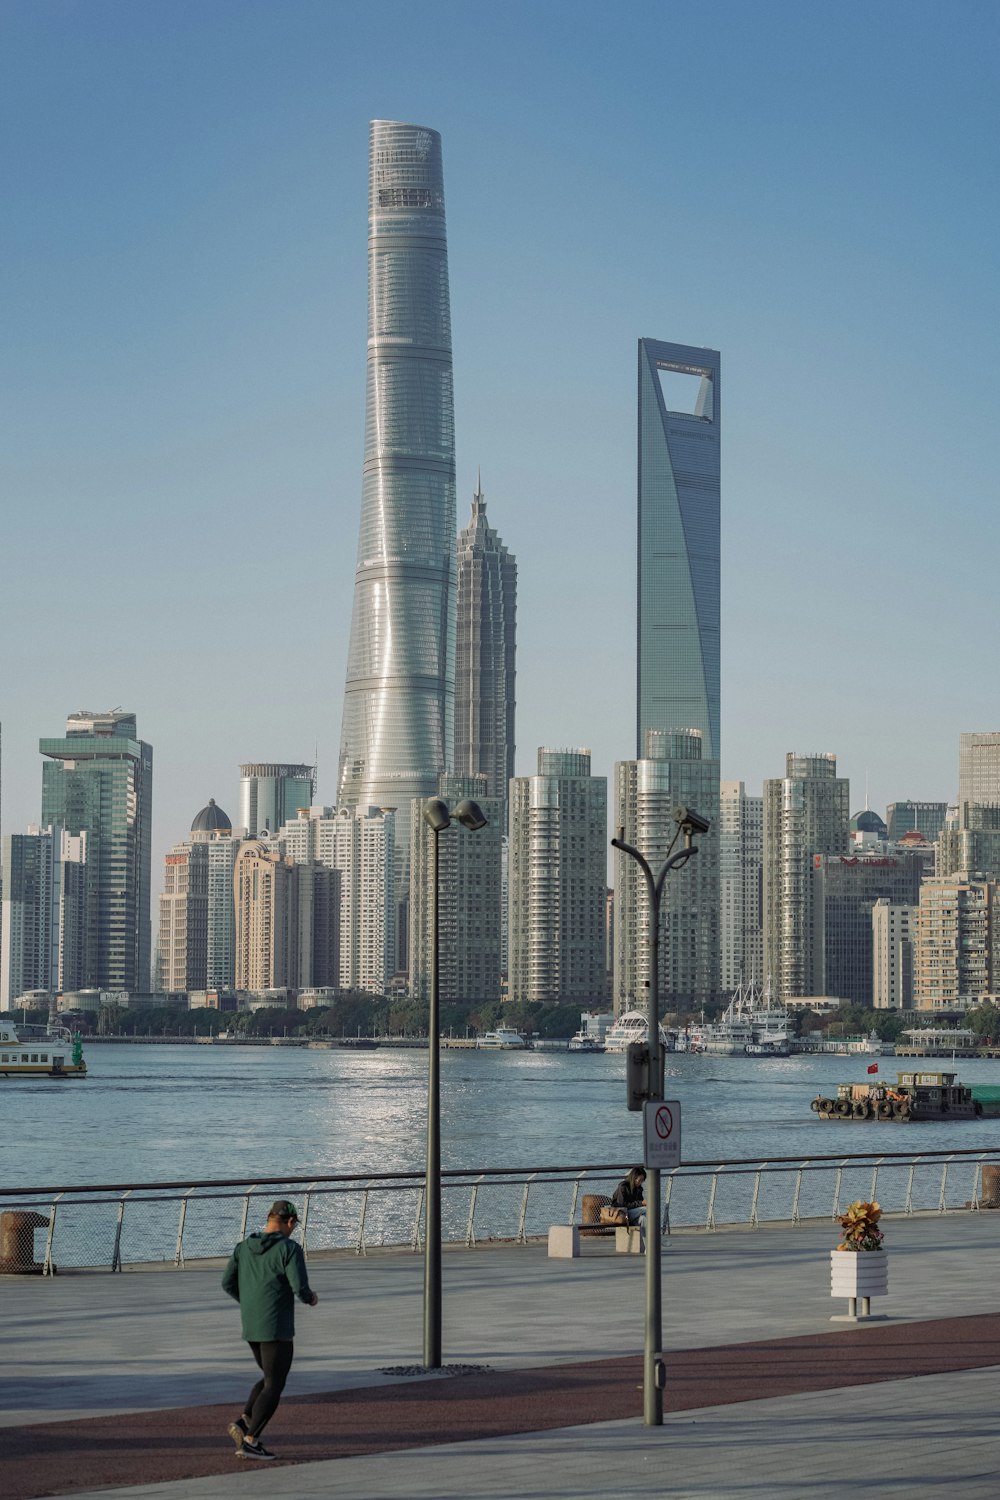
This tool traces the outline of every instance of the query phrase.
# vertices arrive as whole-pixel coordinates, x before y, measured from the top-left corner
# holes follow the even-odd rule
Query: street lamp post
[[[647,860],[639,850],[624,841],[624,829],[611,841],[613,846],[634,859],[639,865],[646,881],[649,903],[648,937],[649,965],[647,1028],[649,1057],[647,1099],[662,1100],[662,1051],[660,1039],[659,964],[660,903],[667,874],[683,865],[699,851],[692,841],[695,830],[707,832],[708,822],[690,809],[677,806],[672,814],[678,826],[664,862],[655,876]],[[665,1370],[662,1352],[662,1298],[661,1275],[662,1228],[661,1217],[661,1174],[659,1168],[649,1167],[646,1172],[645,1325],[644,1350],[644,1425],[662,1425]],[[674,845],[683,833],[685,846],[674,854]]]
[[[424,1334],[424,1367],[430,1369],[440,1368],[442,1362],[441,1193],[440,1121],[439,929],[438,912],[438,836],[451,822],[451,815],[445,801],[433,797],[424,804],[423,818],[432,830],[430,886],[432,950],[428,1030],[428,1083],[425,1191]],[[488,821],[476,802],[465,798],[454,809],[455,820],[472,831],[482,829]]]

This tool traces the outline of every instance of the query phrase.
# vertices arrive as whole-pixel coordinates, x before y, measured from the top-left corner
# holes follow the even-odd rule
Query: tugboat
[[[87,1066],[83,1058],[82,1045],[79,1033],[71,1034],[67,1028],[60,1026],[24,1026],[19,1030],[11,1021],[0,1019],[0,1077],[41,1078],[57,1078],[86,1077]]]
[[[976,1099],[973,1089],[958,1082],[954,1073],[946,1072],[898,1072],[895,1086],[882,1083],[847,1083],[838,1085],[836,1097],[817,1096],[811,1101],[810,1108],[824,1120],[897,1122],[902,1123],[936,1120],[957,1121],[1000,1115],[1000,1101]]]

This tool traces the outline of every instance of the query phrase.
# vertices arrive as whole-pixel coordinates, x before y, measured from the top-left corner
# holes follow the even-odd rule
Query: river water
[[[423,1050],[308,1050],[300,1048],[90,1044],[87,1080],[46,1081],[0,1080],[0,1189],[230,1178],[291,1177],[415,1170],[422,1167],[425,1145],[427,1055]],[[443,1167],[472,1168],[583,1166],[642,1160],[641,1116],[626,1111],[623,1055],[536,1051],[504,1053],[444,1049],[441,1058]],[[904,1127],[887,1124],[821,1122],[809,1110],[810,1099],[844,1081],[865,1081],[870,1056],[799,1055],[781,1060],[673,1054],[668,1057],[665,1095],[682,1103],[682,1161],[858,1152],[1000,1147],[1000,1120]],[[1000,1060],[975,1060],[953,1065],[964,1083],[1000,1084]],[[912,1060],[881,1058],[879,1075],[889,1082]],[[928,1069],[949,1069],[948,1060],[925,1060]]]

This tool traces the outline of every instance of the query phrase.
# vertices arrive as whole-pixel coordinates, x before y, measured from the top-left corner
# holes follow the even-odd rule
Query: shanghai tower
[[[396,122],[373,121],[370,128],[369,199],[369,296],[366,419],[361,521],[341,739],[338,802],[342,809],[371,806],[403,808],[410,799],[436,794],[438,775],[449,768],[454,716],[455,558],[456,510],[452,365],[447,252],[440,135],[431,129]]]

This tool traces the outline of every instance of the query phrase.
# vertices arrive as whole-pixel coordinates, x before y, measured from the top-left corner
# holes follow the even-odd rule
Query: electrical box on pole
[[[647,1044],[642,1042],[633,1042],[626,1046],[627,1109],[633,1112],[641,1112],[646,1102],[654,1097],[662,1098],[663,1090],[665,1062],[664,1049],[660,1049],[659,1087],[655,1094],[651,1091],[650,1062],[650,1050]]]

